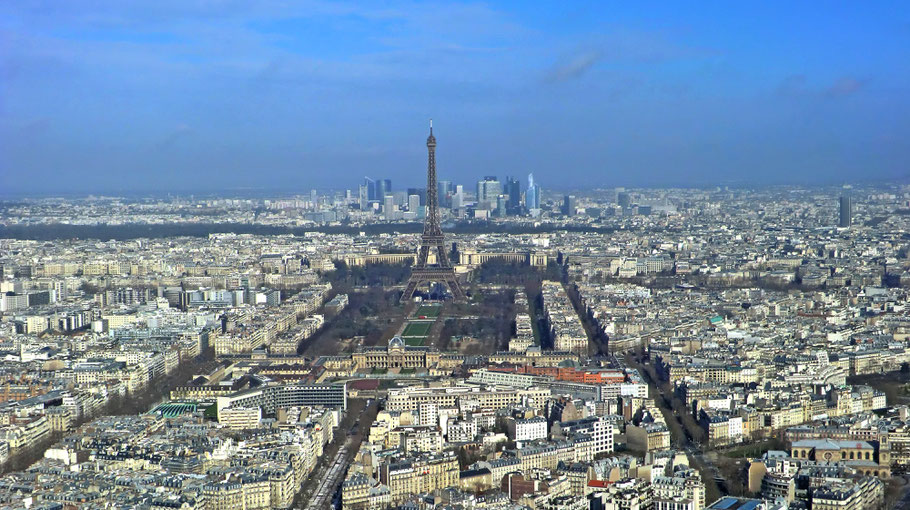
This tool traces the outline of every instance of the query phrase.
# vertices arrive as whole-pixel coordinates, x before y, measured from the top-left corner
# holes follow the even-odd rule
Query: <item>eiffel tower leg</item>
[[[455,300],[458,301],[467,300],[466,295],[460,285],[456,277],[453,276],[452,278],[447,280],[446,283],[450,290]]]
[[[413,295],[415,292],[419,281],[412,277],[409,281],[400,299],[400,302],[404,303],[412,299]]]

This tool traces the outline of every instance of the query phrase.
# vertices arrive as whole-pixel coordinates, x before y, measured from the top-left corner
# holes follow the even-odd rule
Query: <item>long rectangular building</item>
[[[529,375],[506,371],[480,369],[473,372],[467,382],[472,383],[488,385],[501,385],[520,388],[528,388],[534,386],[538,386],[551,381],[552,378],[544,376]]]
[[[603,400],[601,387],[597,385],[556,380],[551,376],[530,375],[507,371],[480,369],[473,372],[466,382],[472,384],[503,386],[522,389],[527,389],[533,387],[549,389],[550,393],[554,395],[571,395],[576,398],[582,398],[587,400],[598,401]]]
[[[217,410],[221,410],[229,407],[260,407],[264,414],[273,414],[280,408],[288,408],[298,406],[319,406],[346,409],[346,384],[311,385],[303,384],[289,384],[258,387],[241,391],[229,396],[217,396]]]
[[[502,408],[515,404],[530,404],[536,407],[542,407],[551,394],[549,389],[539,388],[516,389],[512,388],[486,388],[466,386],[456,386],[452,387],[428,388],[406,388],[389,390],[386,409],[393,411],[418,411],[421,404],[434,404],[440,407],[455,407],[460,404],[469,402],[481,408]]]

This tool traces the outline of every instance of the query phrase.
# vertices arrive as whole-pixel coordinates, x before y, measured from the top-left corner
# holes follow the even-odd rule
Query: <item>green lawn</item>
[[[410,346],[414,347],[419,346],[423,346],[425,338],[422,338],[418,337],[416,338],[406,338],[404,339],[405,343],[406,346]]]
[[[419,317],[424,316],[429,319],[434,319],[438,317],[441,310],[441,306],[432,306],[424,305],[418,307],[413,316],[416,318]]]
[[[426,337],[429,333],[433,323],[409,322],[402,333],[402,337]]]

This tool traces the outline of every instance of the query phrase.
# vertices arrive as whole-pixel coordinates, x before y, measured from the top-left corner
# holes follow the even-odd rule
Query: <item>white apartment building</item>
[[[538,416],[528,419],[520,419],[514,420],[514,431],[510,430],[513,436],[513,440],[519,442],[533,441],[539,439],[546,439],[548,435],[548,431],[547,420],[542,417]]]

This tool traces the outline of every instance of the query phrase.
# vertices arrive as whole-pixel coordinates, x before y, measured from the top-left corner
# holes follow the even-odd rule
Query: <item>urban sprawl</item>
[[[425,188],[395,189],[388,179],[368,179],[357,189],[280,198],[45,198],[0,202],[0,509],[198,509],[341,508],[607,510],[860,510],[910,506],[910,308],[910,187],[715,189],[588,189],[568,194],[547,192],[533,179],[487,177],[470,189],[442,180]],[[401,299],[424,244],[441,239],[424,231],[428,203],[438,202],[447,258],[466,298],[456,300],[446,282],[420,281],[413,299]],[[439,257],[431,250],[425,263],[432,268]]]

